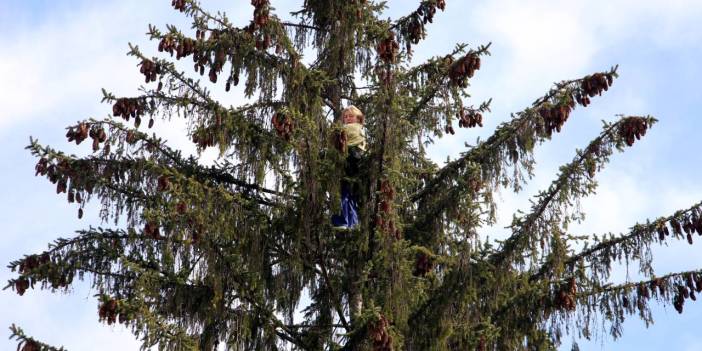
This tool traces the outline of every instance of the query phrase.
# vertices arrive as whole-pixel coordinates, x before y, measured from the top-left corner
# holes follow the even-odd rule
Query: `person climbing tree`
[[[360,186],[358,177],[360,164],[367,148],[366,135],[365,129],[363,125],[364,121],[364,115],[356,106],[351,105],[342,110],[342,119],[343,127],[341,133],[340,141],[341,151],[346,153],[344,174],[345,176],[341,182],[341,215],[336,215],[332,216],[332,223],[336,229],[354,228],[358,223],[358,208],[359,190]]]

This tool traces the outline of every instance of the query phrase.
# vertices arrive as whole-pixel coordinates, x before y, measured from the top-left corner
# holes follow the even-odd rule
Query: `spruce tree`
[[[36,174],[47,178],[82,217],[85,204],[98,202],[103,223],[116,223],[109,228],[91,226],[50,244],[47,250],[12,261],[8,267],[18,274],[6,285],[22,296],[31,287],[63,292],[77,279],[89,281],[98,295],[98,319],[106,324],[123,323],[149,347],[171,350],[547,350],[557,348],[566,332],[588,337],[604,325],[616,338],[626,317],[637,316],[650,324],[649,302],[672,303],[678,312],[702,290],[701,270],[658,276],[652,270],[651,245],[681,239],[692,242],[694,233],[702,234],[702,204],[632,226],[628,233],[585,239],[567,231],[568,224],[582,219],[577,202],[596,191],[596,174],[614,154],[635,144],[657,120],[649,116],[619,116],[563,166],[550,186],[533,197],[531,209],[515,215],[508,239],[496,243],[478,235],[478,229],[495,224],[496,202],[493,195],[503,187],[519,192],[534,172],[533,150],[562,129],[572,112],[608,90],[617,76],[617,68],[557,83],[541,97],[497,127],[492,136],[465,149],[452,161],[440,166],[428,158],[426,150],[433,141],[455,133],[454,128],[479,128],[491,103],[469,100],[468,86],[489,51],[490,44],[473,47],[464,44],[419,64],[410,64],[413,46],[426,39],[429,25],[446,6],[444,0],[422,0],[416,10],[399,19],[381,19],[384,3],[364,0],[335,1],[305,0],[290,22],[279,19],[267,0],[252,0],[253,20],[239,28],[222,13],[207,11],[193,0],[172,0],[173,7],[192,20],[192,29],[148,28],[160,51],[152,56],[129,46],[146,81],[139,95],[121,97],[105,91],[103,101],[113,106],[107,119],[88,119],[66,128],[68,142],[93,144],[86,156],[70,155],[31,139],[28,149],[37,159]],[[346,232],[333,229],[329,217],[339,211],[339,180],[344,178],[345,149],[339,113],[351,103],[365,112],[369,148],[355,183],[360,190],[360,225]],[[179,118],[188,120],[187,134],[200,152],[213,147],[220,155],[212,166],[169,146],[148,128]],[[610,279],[611,268],[620,260],[637,263],[646,281],[618,284]],[[208,82],[244,91],[249,101],[230,107],[214,99]],[[34,340],[13,324],[12,331],[23,350],[57,349]]]

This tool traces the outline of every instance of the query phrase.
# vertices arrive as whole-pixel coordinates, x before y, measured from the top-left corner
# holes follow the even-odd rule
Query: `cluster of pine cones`
[[[392,344],[392,338],[388,331],[389,327],[389,323],[385,317],[381,315],[377,321],[372,325],[369,331],[370,333],[370,338],[373,342],[373,351],[390,351],[393,349]]]
[[[469,53],[452,63],[449,69],[449,77],[451,84],[455,86],[466,87],[467,85],[467,79],[473,77],[476,70],[479,70],[481,66],[481,59],[476,53]]]
[[[181,12],[184,12],[186,9],[186,0],[172,0],[171,5],[177,10]]]
[[[669,223],[675,236],[681,236],[685,234],[689,244],[693,244],[692,235],[696,232],[702,236],[702,216],[696,211],[689,216],[681,218],[672,218]],[[661,222],[657,227],[657,231],[659,238],[661,241],[671,234],[665,222]]]
[[[391,209],[391,203],[394,198],[395,193],[393,188],[387,179],[381,182],[380,192],[381,194],[381,199],[379,204],[380,210],[383,214],[389,214]]]
[[[264,51],[268,49],[271,45],[271,38],[269,34],[262,34],[264,35],[260,36],[256,39],[255,46],[258,50]],[[278,46],[277,50],[282,50],[282,48]]]
[[[80,191],[75,189],[76,177],[79,177],[66,159],[63,159],[55,165],[49,163],[48,159],[42,157],[37,163],[35,167],[35,176],[39,175],[44,176],[53,184],[56,184],[56,193],[58,194],[67,192],[67,201],[71,203],[75,202],[82,203],[82,196]],[[82,186],[88,193],[92,193],[92,185],[88,184],[82,184]],[[69,191],[68,186],[68,181],[70,177],[73,177],[72,181],[74,185]],[[83,214],[83,209],[79,207],[78,214],[78,219],[82,218]],[[104,146],[109,151],[109,143]]]
[[[582,105],[583,107],[587,107],[590,103],[590,97],[594,97],[596,95],[601,95],[602,91],[607,91],[613,82],[613,73],[596,73],[594,74],[583,78],[580,84],[581,93],[575,94],[575,98],[578,104]]]
[[[639,298],[642,298],[647,300],[651,298],[651,290],[647,287],[645,283],[640,283],[638,287],[637,286],[637,291]]]
[[[575,278],[570,278],[567,284],[564,284],[558,291],[555,297],[555,306],[560,309],[564,309],[568,311],[572,311],[576,309],[575,296],[577,292],[577,288]]]
[[[43,157],[37,162],[37,163],[35,167],[35,176],[40,175],[44,176],[47,174],[49,166],[48,161],[49,160]],[[54,165],[50,166],[53,167],[53,166]]]
[[[424,276],[433,269],[434,263],[432,258],[427,253],[421,252],[417,252],[415,260],[415,267],[413,273],[414,276]]]
[[[145,83],[148,83],[152,81],[156,81],[157,77],[161,72],[161,68],[160,65],[148,59],[143,59],[140,65],[140,73],[145,76]]]
[[[205,40],[205,31],[199,30],[196,31],[196,40],[187,37],[181,38],[171,34],[165,35],[159,43],[158,48],[159,52],[169,52],[171,56],[175,53],[177,59],[193,55],[194,71],[204,76],[206,66],[210,60],[210,54],[199,49],[196,42]],[[208,75],[210,81],[216,84],[218,74],[223,68],[226,58],[226,51],[222,48],[218,48],[214,55],[213,63],[210,67]],[[219,36],[218,32],[214,30],[210,34],[210,40],[217,40]],[[155,68],[159,73],[160,67]]]
[[[67,196],[67,200],[69,203],[73,203],[76,202],[81,203],[82,201],[82,199],[80,193],[73,190],[72,190],[68,192]]]
[[[602,91],[607,91],[609,87],[613,84],[613,75],[611,74],[596,73],[592,75],[584,78],[581,83],[581,88],[584,93],[589,97],[593,97],[596,95],[601,95]]]
[[[463,108],[461,108],[460,112],[457,113],[458,125],[461,128],[472,128],[478,126],[482,127],[483,116],[479,111],[475,110],[469,110],[467,111]],[[454,135],[455,131],[451,124],[447,124],[444,128],[444,133]]]
[[[399,51],[399,45],[395,39],[395,36],[393,32],[390,32],[385,39],[380,41],[376,48],[378,55],[384,63],[391,63],[395,62],[396,57]]]
[[[44,266],[51,262],[48,252],[40,255],[31,255],[25,258],[20,264],[18,268],[20,274],[20,277],[12,282],[12,286],[17,293],[21,296],[25,293],[27,289],[34,286],[34,282],[38,280],[46,283],[50,283],[51,287],[55,289],[68,286],[72,279],[65,273],[60,272],[56,267],[51,267],[32,272],[37,268]],[[27,276],[31,274],[31,279]]]
[[[145,113],[146,109],[146,102],[144,98],[118,98],[113,107],[113,116],[117,117],[121,117],[128,121],[129,121],[130,117],[136,118],[140,118]]]
[[[218,73],[222,71],[226,58],[226,52],[221,48],[216,51],[215,55],[214,62],[210,68],[208,75],[209,78],[212,83],[217,83],[217,77]],[[206,57],[202,56],[201,58],[199,53],[195,53],[194,60],[196,57],[199,61],[198,63],[200,66],[200,73],[202,74],[204,70],[204,62],[206,62]]]
[[[105,128],[103,128],[97,125],[95,125],[90,129],[89,136],[93,141],[92,146],[93,151],[95,151],[99,150],[99,147],[100,143],[104,143],[107,139],[107,135],[104,129]]]
[[[417,10],[416,13],[422,20],[424,24],[433,22],[433,18],[436,12],[437,8],[444,11],[446,5],[445,0],[438,0],[434,2],[428,1],[422,2],[420,6]]]
[[[20,277],[14,281],[14,288],[18,295],[22,296],[30,286],[30,284],[29,280],[25,277]]]
[[[407,30],[407,35],[409,42],[413,44],[417,44],[425,35],[425,30],[424,25],[420,20],[419,16],[413,16],[409,23]]]
[[[690,299],[696,301],[696,294],[702,293],[702,275],[698,273],[689,272],[684,275],[684,282],[680,283],[676,283],[673,300],[673,305],[678,313],[682,313],[685,300]],[[656,294],[660,297],[665,297],[668,293],[668,282],[663,278],[656,278],[647,283],[640,283],[637,288],[637,296],[639,303],[648,300],[652,297],[652,293]],[[630,307],[630,300],[625,294],[622,298],[622,305],[625,309]]]
[[[289,141],[294,129],[293,121],[290,117],[280,112],[277,112],[272,115],[271,122],[278,135],[287,141]],[[345,139],[344,144],[345,146]]]
[[[67,191],[67,183],[68,181],[64,174],[64,172],[68,171],[70,167],[65,159],[62,159],[57,165],[49,164],[49,161],[45,158],[41,158],[35,167],[36,175],[46,176],[52,184],[57,184],[57,188],[56,193],[58,194]]]
[[[104,128],[94,124],[91,128],[86,122],[80,122],[77,126],[69,128],[66,134],[68,142],[76,141],[75,142],[77,146],[83,141],[89,137],[93,140],[92,147],[94,152],[95,151],[99,150],[99,145],[107,140],[107,135]]]
[[[378,205],[380,213],[376,219],[376,226],[382,229],[384,232],[393,236],[399,240],[401,237],[401,233],[400,229],[396,227],[394,221],[391,217],[392,205],[395,195],[395,191],[393,187],[387,179],[381,181],[379,201]]]
[[[162,175],[157,178],[157,191],[160,192],[168,191],[170,188],[170,182],[169,177],[165,175]]]
[[[686,299],[690,299],[696,302],[696,296],[695,292],[699,293],[702,292],[702,278],[698,275],[693,275],[693,273],[688,273],[685,278],[685,285],[679,284],[677,286],[677,290],[676,294],[673,299],[673,303],[674,307],[678,313],[683,313],[683,306]]]
[[[647,130],[648,126],[646,119],[641,117],[628,117],[621,125],[619,131],[620,136],[624,139],[627,145],[630,146],[636,141],[634,140],[640,140],[641,137],[645,135]]]
[[[458,125],[462,128],[472,128],[476,126],[476,125],[482,127],[483,116],[479,111],[475,110],[466,111],[465,109],[461,108],[459,115],[459,121]]]
[[[211,128],[207,128],[196,132],[192,134],[192,139],[193,143],[197,144],[199,148],[204,149],[208,147],[211,147],[215,145],[215,136],[214,132]]]
[[[347,137],[346,133],[342,130],[337,130],[334,134],[333,138],[333,142],[335,147],[339,152],[344,153],[346,152],[347,144]]]
[[[571,112],[575,106],[575,103],[572,99],[568,99],[567,103],[563,103],[556,105],[544,104],[538,111],[544,121],[548,136],[550,136],[554,130],[559,133],[562,127],[567,120]]]
[[[660,278],[655,278],[657,279],[653,279],[650,283],[650,291],[654,292],[655,293],[657,292],[660,296],[664,296],[666,292],[667,288],[664,279]]]
[[[413,13],[407,28],[408,31],[407,36],[409,40],[412,44],[417,44],[424,36],[425,31],[424,26],[425,25],[432,22],[437,8],[441,10],[445,10],[445,0],[439,0],[435,2],[422,2],[420,6],[415,13]]]
[[[149,221],[150,222],[147,222],[143,230],[144,235],[153,239],[160,239],[161,237],[159,226],[157,223]]]
[[[33,340],[29,339],[21,341],[18,345],[17,350],[18,351],[41,351],[42,349],[41,345],[37,342]]]
[[[590,104],[590,97],[597,95],[601,95],[602,91],[606,91],[613,82],[613,74],[596,73],[592,75],[587,76],[580,81],[580,87],[579,91],[569,92],[562,100],[555,104],[544,102],[538,110],[538,112],[544,120],[546,129],[549,136],[555,131],[560,132],[563,125],[567,120],[570,114],[575,107],[576,103],[585,107]]]
[[[229,92],[231,88],[232,82],[234,85],[234,86],[238,85],[239,81],[239,73],[240,72],[236,71],[227,79],[225,86],[225,91]]]
[[[89,135],[89,126],[85,123],[81,122],[75,127],[70,127],[65,135],[68,141],[71,142],[75,141],[76,145],[78,145],[84,141]]]
[[[251,0],[251,5],[254,6],[254,17],[253,24],[257,27],[262,27],[266,25],[269,19],[269,0]]]
[[[254,6],[253,20],[249,25],[244,28],[245,31],[255,37],[255,46],[257,50],[266,51],[271,45],[272,40],[270,34],[263,31],[256,33],[258,29],[265,27],[269,20],[269,10],[270,6],[268,0],[251,0],[251,5]],[[278,53],[282,52],[282,48],[278,45],[276,48],[276,52]]]
[[[100,321],[106,321],[109,325],[113,324],[118,321],[120,324],[129,322],[129,318],[127,314],[124,310],[123,303],[116,299],[111,298],[102,302],[99,307],[98,312]]]
[[[187,38],[180,39],[174,35],[166,34],[160,41],[158,45],[158,52],[168,52],[172,57],[175,52],[176,56],[176,60],[190,55],[196,52],[195,40],[185,37]]]
[[[214,57],[214,61],[209,70],[208,75],[209,80],[213,83],[217,83],[218,74],[222,69],[224,65],[226,58],[226,53],[223,48],[219,48],[215,53]],[[195,62],[194,69],[198,73],[203,76],[205,67],[209,59],[209,55],[205,53],[198,51],[193,52],[193,61]],[[211,36],[216,37],[218,36],[217,32],[212,31]]]
[[[45,252],[44,254],[38,255],[34,254],[26,257],[20,264],[18,270],[20,274],[24,274],[29,273],[34,269],[51,261],[50,260],[49,254]]]

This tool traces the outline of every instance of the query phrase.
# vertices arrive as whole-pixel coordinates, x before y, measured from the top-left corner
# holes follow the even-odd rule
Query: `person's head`
[[[349,105],[349,106],[342,110],[342,120],[343,124],[359,123],[362,124],[364,123],[364,116],[362,112],[358,108],[353,105]]]

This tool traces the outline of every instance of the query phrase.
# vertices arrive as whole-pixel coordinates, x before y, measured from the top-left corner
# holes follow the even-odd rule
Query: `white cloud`
[[[92,296],[95,292],[88,292],[84,284],[78,284],[71,294],[52,293],[35,290],[27,291],[24,296],[20,297],[16,295],[4,296],[0,301],[0,308],[3,312],[3,327],[9,327],[5,323],[9,321],[16,323],[29,335],[54,346],[63,346],[70,350],[86,350],[95,349],[115,351],[120,350],[137,350],[140,344],[134,337],[129,330],[121,326],[108,326],[98,321],[97,302]],[[15,344],[4,339],[0,344],[5,345],[3,349],[14,349]]]
[[[456,23],[463,23],[458,19],[468,11],[468,20],[463,20],[471,31],[468,38],[460,38],[471,40],[475,37],[493,41],[493,58],[486,60],[486,68],[492,73],[487,80],[487,86],[481,82],[479,73],[475,85],[495,93],[496,103],[520,106],[533,100],[552,82],[576,77],[593,70],[593,61],[603,62],[611,49],[634,40],[661,47],[680,47],[699,40],[701,34],[696,28],[702,13],[702,2],[683,1],[663,2],[654,0],[638,1],[621,0],[617,1],[598,0],[592,1],[579,0],[567,1],[540,0],[530,1],[505,0],[479,2],[462,10],[449,3],[446,16]],[[613,62],[594,69],[607,69]]]
[[[50,22],[42,24],[35,28],[27,28],[17,37],[2,37],[0,44],[4,49],[0,55],[0,74],[3,78],[3,83],[0,87],[0,104],[3,108],[0,118],[0,128],[8,128],[14,123],[30,118],[45,117],[70,102],[99,101],[101,86],[112,83],[113,88],[134,90],[138,83],[136,74],[124,77],[123,71],[115,68],[124,66],[128,60],[133,66],[137,61],[125,57],[127,38],[137,33],[144,33],[146,28],[144,14],[136,12],[128,5],[120,7],[112,5],[102,9],[93,8],[83,9],[70,14],[61,14]],[[76,120],[85,116],[76,116]]]

